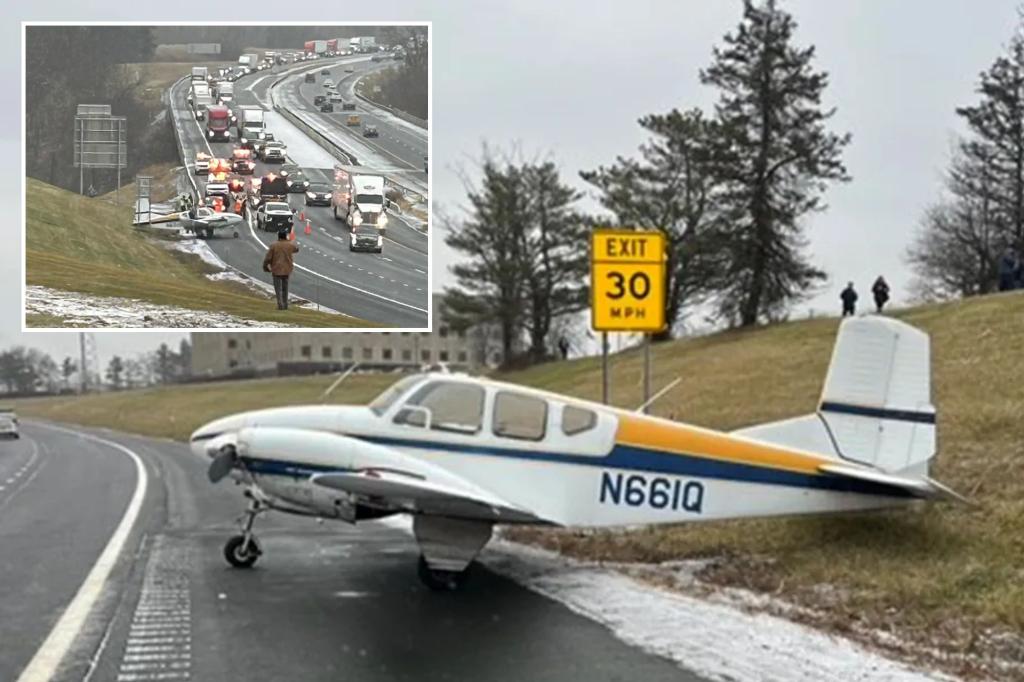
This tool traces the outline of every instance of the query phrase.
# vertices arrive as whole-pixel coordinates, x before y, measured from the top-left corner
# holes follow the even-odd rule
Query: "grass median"
[[[934,401],[938,407],[939,451],[931,475],[977,502],[977,507],[937,504],[879,513],[724,522],[583,533],[574,530],[517,529],[512,536],[578,557],[619,562],[657,562],[703,559],[699,575],[706,583],[747,588],[806,607],[797,617],[912,657],[943,651],[930,660],[965,676],[1020,680],[1024,634],[1024,371],[1020,350],[1024,332],[1024,294],[1016,292],[900,311],[896,315],[932,334]],[[654,405],[655,414],[724,430],[813,412],[824,377],[838,325],[837,319],[817,319],[660,344],[653,348],[656,389],[678,376],[684,380]],[[24,414],[182,439],[199,424],[220,415],[263,406],[316,402],[332,376],[209,384],[21,402]],[[588,358],[501,375],[503,379],[592,399],[601,396],[600,359]],[[642,352],[628,351],[612,356],[613,403],[634,408],[642,401]],[[389,375],[351,376],[331,401],[363,403],[395,379]],[[1017,667],[997,667],[995,660],[1015,662]]]

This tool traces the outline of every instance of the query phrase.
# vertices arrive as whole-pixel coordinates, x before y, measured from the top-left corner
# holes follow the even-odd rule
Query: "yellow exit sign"
[[[665,327],[666,250],[665,237],[662,232],[641,232],[621,230],[596,230],[591,235],[591,272],[592,328],[597,331],[661,332]]]

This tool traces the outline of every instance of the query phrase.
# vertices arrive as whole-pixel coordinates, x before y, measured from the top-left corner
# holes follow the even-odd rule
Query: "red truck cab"
[[[230,141],[230,136],[229,126],[231,114],[227,106],[223,105],[211,105],[207,107],[207,136],[210,141]]]

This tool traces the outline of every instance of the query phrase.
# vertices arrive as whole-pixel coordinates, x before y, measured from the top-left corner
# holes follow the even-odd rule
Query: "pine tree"
[[[824,110],[820,100],[829,80],[825,72],[813,70],[814,47],[798,48],[792,42],[797,22],[772,0],[760,3],[744,0],[744,17],[735,32],[724,36],[724,46],[715,48],[712,66],[701,72],[701,81],[722,91],[715,111],[729,145],[729,154],[718,167],[723,188],[719,206],[728,214],[729,233],[727,283],[719,304],[723,316],[744,326],[782,315],[791,303],[801,299],[815,283],[825,279],[825,273],[809,264],[802,252],[807,243],[799,220],[810,213],[824,209],[821,197],[829,181],[849,180],[840,153],[850,139],[849,134],[836,135],[825,128],[835,109]]]
[[[458,285],[445,290],[446,315],[455,329],[463,329],[482,324],[493,323],[501,330],[503,349],[503,362],[508,363],[514,356],[518,337],[522,330],[522,318],[524,283],[521,270],[523,244],[527,230],[529,208],[523,175],[519,168],[507,163],[502,165],[485,151],[480,188],[469,190],[468,199],[470,206],[464,220],[446,219],[446,244],[467,258],[450,267]]]
[[[981,95],[981,101],[973,106],[958,108],[957,113],[966,121],[974,143],[989,152],[986,165],[988,175],[998,188],[995,207],[1006,226],[1006,244],[1024,248],[1024,39],[1018,30],[1004,55],[1000,56],[987,71],[981,74],[977,92]]]
[[[648,115],[639,120],[640,126],[653,136],[640,149],[640,159],[618,158],[612,166],[581,173],[581,177],[599,189],[601,204],[613,213],[619,226],[662,231],[668,244],[668,259],[666,291],[666,318],[669,330],[655,338],[670,338],[673,326],[682,319],[685,305],[697,303],[721,284],[718,274],[723,268],[716,210],[714,204],[716,187],[715,166],[722,154],[721,126],[705,117],[698,108],[684,112],[674,109],[665,115]]]
[[[106,379],[113,389],[117,390],[123,387],[125,367],[124,362],[120,356],[115,355],[110,359],[106,372]]]
[[[555,319],[585,308],[588,302],[585,280],[590,265],[586,247],[589,231],[584,218],[574,210],[573,205],[580,197],[580,193],[562,182],[557,167],[551,162],[523,166],[522,170],[529,203],[529,223],[522,235],[521,265],[528,312],[525,325],[529,338],[531,359],[537,363],[547,358],[548,337]]]

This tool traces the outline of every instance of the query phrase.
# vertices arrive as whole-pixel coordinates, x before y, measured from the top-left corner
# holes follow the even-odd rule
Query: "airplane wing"
[[[829,475],[873,483],[903,489],[911,496],[924,499],[943,499],[972,504],[970,500],[938,482],[928,477],[914,478],[890,474],[878,470],[840,462],[819,464],[818,470]]]
[[[514,521],[537,520],[535,516],[515,507],[495,496],[472,490],[449,481],[444,483],[430,480],[422,476],[401,472],[367,469],[359,472],[326,473],[314,475],[310,480],[315,484],[342,491],[372,500],[379,500],[413,511],[455,516],[467,515],[471,516],[490,515],[496,520]]]

